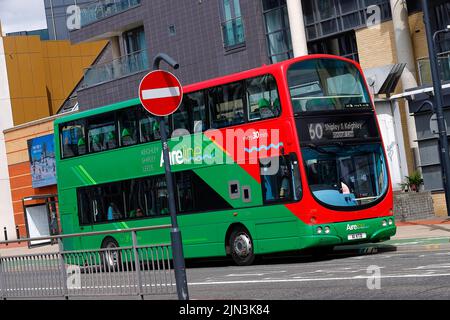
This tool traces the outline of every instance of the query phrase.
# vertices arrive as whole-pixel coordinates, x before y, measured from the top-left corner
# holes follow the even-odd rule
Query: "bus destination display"
[[[309,118],[297,119],[297,125],[301,140],[302,143],[323,143],[331,141],[335,141],[351,139],[363,139],[378,138],[378,136],[373,115],[361,116],[356,117],[342,116],[313,117]]]

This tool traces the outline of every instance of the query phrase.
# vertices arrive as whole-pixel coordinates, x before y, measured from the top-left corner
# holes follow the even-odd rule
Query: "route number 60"
[[[323,125],[320,123],[312,123],[314,124],[309,124],[309,133],[311,140],[319,140],[323,138]]]

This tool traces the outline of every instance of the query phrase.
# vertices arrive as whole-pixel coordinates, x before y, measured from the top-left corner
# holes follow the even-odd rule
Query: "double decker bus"
[[[373,103],[359,65],[349,59],[326,55],[310,55],[184,87],[183,101],[176,113],[165,119],[170,131],[170,158],[175,184],[178,220],[182,233],[185,258],[229,256],[239,265],[250,265],[257,255],[316,247],[327,248],[340,245],[382,241],[390,239],[396,232],[393,210],[393,197],[386,157]],[[158,119],[145,112],[137,99],[66,116],[55,121],[57,170],[60,217],[63,233],[82,233],[169,224],[168,195],[164,173]],[[131,245],[130,235],[94,236],[66,239],[64,245],[67,250],[113,248]],[[171,239],[168,230],[154,230],[137,235],[140,244],[166,243]]]

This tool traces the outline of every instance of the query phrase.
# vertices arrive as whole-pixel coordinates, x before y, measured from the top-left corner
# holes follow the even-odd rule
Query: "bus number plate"
[[[352,234],[348,235],[348,240],[354,240],[365,239],[367,238],[367,234],[365,233],[358,233],[356,234]]]

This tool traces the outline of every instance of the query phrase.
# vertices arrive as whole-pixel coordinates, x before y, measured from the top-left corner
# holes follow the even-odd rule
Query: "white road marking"
[[[226,281],[204,282],[191,282],[187,284],[190,286],[215,285],[223,285],[246,284],[269,283],[303,282],[328,281],[353,280],[366,279],[372,278],[372,276],[359,275],[361,276],[347,277],[341,277],[319,278],[286,279],[266,280],[248,280]],[[446,274],[416,274],[396,275],[392,275],[382,276],[381,279],[398,278],[416,278],[439,277],[443,277],[450,276],[450,272]]]
[[[274,274],[279,273],[284,273],[288,271],[269,271],[271,272],[253,273],[249,273],[231,274],[225,275],[225,277],[238,277],[255,276],[261,276]]]
[[[155,99],[165,98],[176,97],[180,96],[180,91],[179,87],[169,87],[165,88],[153,89],[143,90],[142,92],[142,96],[144,100]]]

